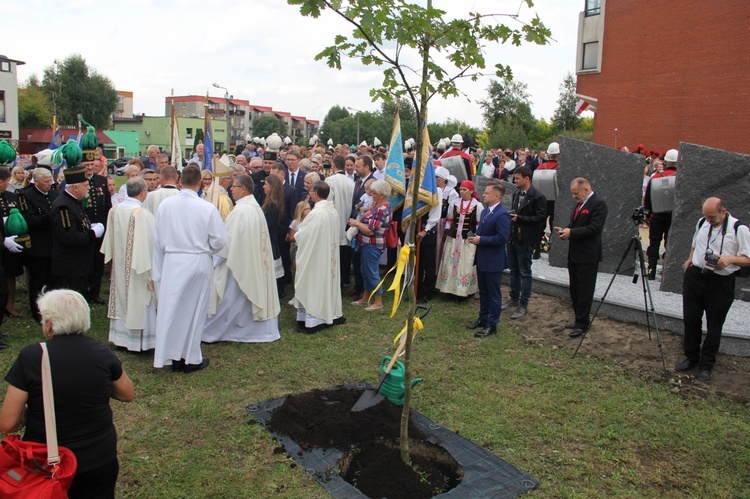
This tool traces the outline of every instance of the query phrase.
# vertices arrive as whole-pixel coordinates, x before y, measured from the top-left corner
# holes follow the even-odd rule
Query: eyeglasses
[[[241,188],[244,186],[240,185],[232,185],[231,188]]]

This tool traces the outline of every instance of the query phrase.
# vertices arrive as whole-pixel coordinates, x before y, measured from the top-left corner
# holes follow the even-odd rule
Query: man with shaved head
[[[690,255],[684,264],[683,298],[684,346],[686,358],[674,368],[678,371],[687,371],[698,366],[698,379],[705,382],[710,381],[721,339],[723,324],[734,299],[736,273],[742,267],[750,265],[750,230],[729,213],[725,204],[720,198],[711,197],[703,205],[703,217],[698,221],[692,242]],[[706,317],[706,337],[701,346],[704,312]]]

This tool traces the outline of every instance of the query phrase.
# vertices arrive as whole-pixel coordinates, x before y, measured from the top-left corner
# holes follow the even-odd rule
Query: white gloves
[[[101,238],[105,231],[105,228],[103,224],[99,223],[93,223],[91,227],[92,229],[95,233],[96,238]]]
[[[4,239],[4,246],[12,253],[22,253],[23,246],[15,242],[17,236],[9,236]]]

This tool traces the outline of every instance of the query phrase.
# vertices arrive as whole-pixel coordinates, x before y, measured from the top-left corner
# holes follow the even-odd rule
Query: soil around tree
[[[460,468],[445,450],[437,446],[420,442],[426,437],[410,422],[409,430],[411,457],[411,466],[402,463],[398,446],[402,408],[385,399],[376,405],[359,412],[351,410],[362,394],[362,390],[346,388],[315,390],[286,397],[284,403],[274,411],[268,424],[272,431],[290,437],[305,451],[321,448],[327,449],[334,448],[343,452],[341,477],[369,497],[380,497],[412,499],[428,498],[451,489],[460,483],[462,472]]]

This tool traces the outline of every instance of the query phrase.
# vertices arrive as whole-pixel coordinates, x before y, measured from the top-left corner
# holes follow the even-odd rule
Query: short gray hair
[[[43,324],[47,321],[51,321],[53,335],[84,334],[90,329],[90,312],[89,305],[81,294],[69,289],[58,289],[46,292],[39,296],[37,303]]]
[[[38,167],[33,170],[32,175],[33,180],[36,182],[52,176],[52,172],[44,167]]]
[[[389,197],[392,189],[390,185],[387,181],[383,180],[375,180],[370,187],[371,193]]]
[[[126,184],[126,192],[128,197],[134,198],[142,192],[147,190],[146,182],[143,178],[139,177],[128,180]]]

